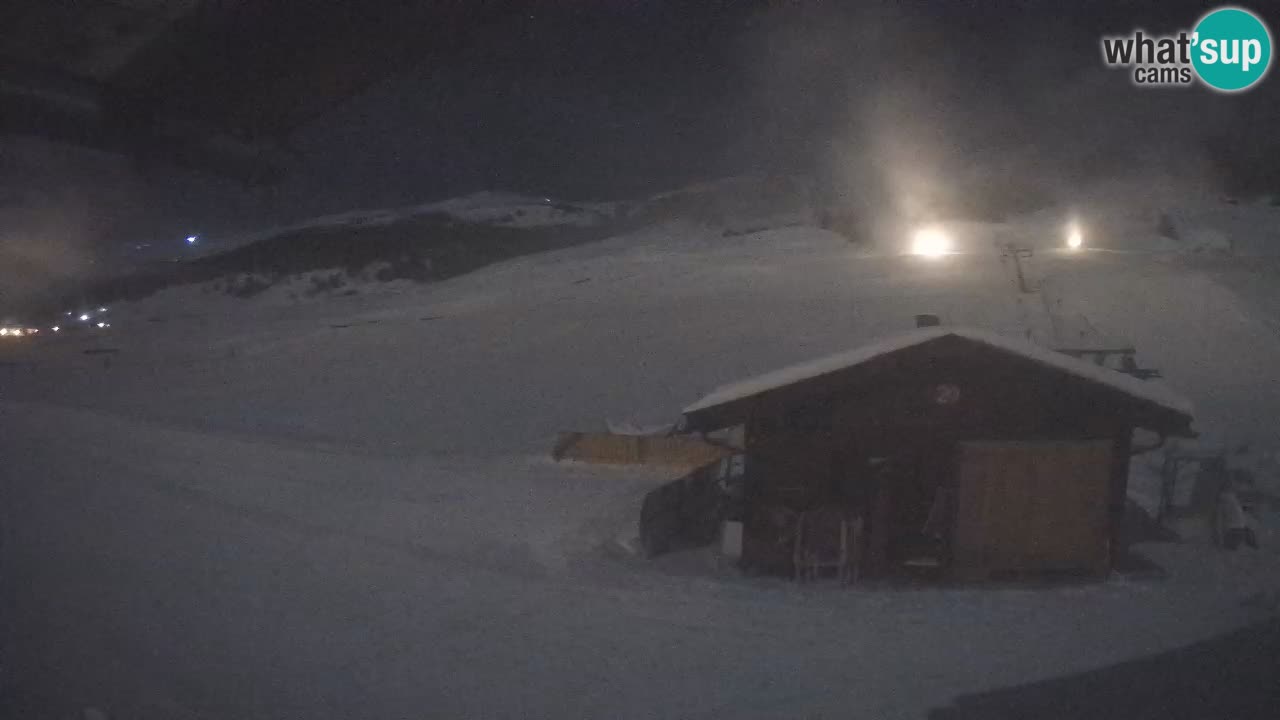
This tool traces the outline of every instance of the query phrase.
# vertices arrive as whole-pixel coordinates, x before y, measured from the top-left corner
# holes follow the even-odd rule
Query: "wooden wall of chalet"
[[[981,579],[1030,573],[1065,573],[1105,575],[1110,566],[1110,536],[1107,516],[1113,442],[1108,440],[960,443],[957,468],[951,575],[959,579]]]
[[[877,458],[913,456],[939,482],[954,486],[959,444],[966,441],[1055,441],[1100,440],[1114,448],[1107,477],[1095,486],[1107,511],[1104,531],[1112,541],[1123,513],[1130,436],[1133,428],[1134,398],[1110,388],[962,338],[947,337],[930,344],[877,358],[845,371],[772,391],[748,400],[745,441],[748,456],[743,564],[765,572],[786,573],[792,560],[786,538],[793,512],[836,500],[868,501],[868,479]],[[872,555],[885,540],[872,535]]]

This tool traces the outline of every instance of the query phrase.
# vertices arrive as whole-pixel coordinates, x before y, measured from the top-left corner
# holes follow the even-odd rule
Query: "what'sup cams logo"
[[[1139,30],[1128,36],[1103,37],[1101,44],[1103,59],[1107,66],[1132,68],[1132,81],[1136,86],[1191,86],[1197,79],[1211,89],[1222,92],[1238,92],[1252,88],[1261,81],[1269,69],[1272,53],[1272,40],[1267,26],[1257,14],[1238,7],[1222,7],[1205,14],[1190,32],[1184,31],[1168,36],[1151,36]]]

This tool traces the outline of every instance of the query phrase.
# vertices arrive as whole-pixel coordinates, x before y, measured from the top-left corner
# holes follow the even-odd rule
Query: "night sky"
[[[1133,89],[1123,73],[1102,69],[1097,45],[1100,34],[1187,27],[1212,3],[1163,1],[838,3],[577,1],[527,3],[484,26],[405,28],[429,43],[448,35],[466,40],[332,108],[284,139],[292,154],[290,173],[275,186],[247,188],[228,180],[150,166],[143,171],[127,158],[11,138],[0,141],[0,253],[6,269],[23,268],[21,275],[1,277],[14,297],[49,279],[119,263],[138,242],[168,243],[190,231],[218,234],[326,212],[418,202],[489,189],[580,199],[636,197],[700,180],[751,172],[803,172],[856,187],[862,178],[926,157],[934,172],[1050,194],[1118,175],[1200,185],[1275,186],[1276,79],[1238,97],[1217,96],[1200,88],[1156,91]]]

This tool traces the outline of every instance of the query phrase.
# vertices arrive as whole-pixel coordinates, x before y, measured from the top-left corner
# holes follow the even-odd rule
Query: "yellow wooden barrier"
[[[552,458],[558,461],[569,460],[600,464],[637,465],[655,465],[688,468],[698,467],[732,454],[730,449],[685,437],[619,435],[606,433],[560,432],[552,452]]]

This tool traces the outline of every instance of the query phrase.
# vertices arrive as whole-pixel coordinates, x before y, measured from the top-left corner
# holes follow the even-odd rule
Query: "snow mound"
[[[464,196],[420,204],[391,208],[359,209],[325,215],[241,234],[206,244],[211,251],[223,250],[284,235],[314,230],[388,226],[432,216],[446,217],[462,222],[509,227],[593,226],[612,219],[617,211],[617,204],[604,202],[585,203],[556,201],[551,198],[528,196],[501,192],[483,191]]]
[[[1223,203],[1209,206],[1177,208],[1166,212],[1162,220],[1163,232],[1186,252],[1228,252],[1241,255],[1280,255],[1280,207],[1265,205],[1238,205]]]
[[[611,203],[581,203],[559,202],[547,197],[537,197],[506,193],[485,191],[470,195],[408,208],[401,211],[407,216],[437,213],[444,213],[463,221],[517,227],[534,227],[563,225],[584,226],[597,224],[613,217],[616,207]]]
[[[634,205],[628,211],[628,217],[647,222],[687,221],[704,226],[723,228],[727,234],[745,234],[760,230],[800,224],[812,224],[814,218],[812,183],[806,178],[795,176],[752,176],[733,177],[692,185],[673,191],[658,194]]]

